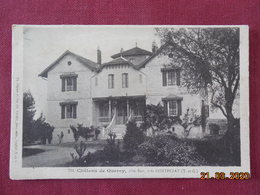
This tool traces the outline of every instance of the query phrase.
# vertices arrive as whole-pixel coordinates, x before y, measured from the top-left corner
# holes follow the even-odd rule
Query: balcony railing
[[[137,116],[132,116],[130,117],[136,121],[140,122],[143,121],[143,117],[140,115],[135,115]]]
[[[99,117],[99,122],[104,123],[109,123],[111,121],[110,117],[106,116],[104,117]]]
[[[141,122],[143,121],[143,117],[140,115],[130,115],[132,116],[130,118],[122,117],[116,117],[116,124],[125,124],[123,123],[127,122],[127,118],[129,120],[131,118],[132,121],[132,119],[135,120],[137,122]],[[104,117],[99,117],[98,120],[100,123],[110,123],[111,121],[110,117],[106,116]]]

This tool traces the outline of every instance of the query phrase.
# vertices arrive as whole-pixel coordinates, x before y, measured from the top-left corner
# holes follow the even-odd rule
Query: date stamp
[[[202,172],[200,173],[201,175],[200,179],[203,180],[211,179],[222,180],[228,179],[235,180],[246,180],[251,178],[251,176],[249,172],[230,172],[229,176],[228,174],[227,176],[225,172],[215,172],[215,175],[210,177],[209,172]]]

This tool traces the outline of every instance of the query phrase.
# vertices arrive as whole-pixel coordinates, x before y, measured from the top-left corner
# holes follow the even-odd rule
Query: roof
[[[142,49],[138,47],[134,47],[134,48],[118,53],[111,56],[113,58],[117,58],[121,56],[126,57],[124,56],[129,56],[144,55],[150,55],[148,56],[152,55],[152,52]]]
[[[164,100],[183,100],[183,97],[178,96],[173,94],[169,94],[169,95],[161,99]]]
[[[102,64],[102,69],[104,66],[115,65],[119,65],[126,64],[132,66],[134,66],[131,62],[122,57],[117,57],[119,58],[113,59],[113,60],[106,63]]]
[[[143,67],[150,61],[155,57],[161,53],[163,49],[164,49],[169,45],[165,44],[163,45],[158,49],[157,50],[156,52],[155,52],[149,57],[141,63],[135,67],[137,68],[135,69],[139,69]]]
[[[67,55],[70,55],[74,57],[80,62],[88,68],[93,71],[99,70],[98,69],[99,64],[98,66],[98,64],[88,59],[82,57],[68,50],[66,51],[56,60],[51,64],[44,70],[39,74],[39,76],[47,78],[48,76],[48,71],[52,69],[55,65]]]

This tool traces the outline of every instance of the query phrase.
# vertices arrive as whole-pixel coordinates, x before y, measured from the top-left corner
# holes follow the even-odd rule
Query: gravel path
[[[46,151],[35,155],[24,157],[22,163],[23,163],[23,167],[58,167],[63,165],[72,161],[72,159],[70,153],[76,153],[73,147],[56,146],[52,145],[37,145],[33,146],[28,146],[25,148],[36,148],[41,149]],[[100,147],[94,146],[90,147],[88,147],[88,148],[85,152],[85,153],[90,152],[94,152]]]

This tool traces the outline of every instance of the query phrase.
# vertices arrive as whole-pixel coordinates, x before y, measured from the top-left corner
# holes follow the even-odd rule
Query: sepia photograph
[[[40,169],[42,175],[45,168],[68,168],[73,172],[88,170],[87,168],[108,167],[106,174],[121,167],[144,167],[151,171],[150,177],[153,177],[152,167],[181,167],[196,168],[198,178],[200,167],[216,167],[220,170],[230,167],[244,168],[243,170],[249,171],[248,83],[248,39],[246,35],[248,28],[239,26],[25,26],[13,26],[13,31],[19,32],[19,39],[13,39],[13,44],[19,46],[19,52],[13,53],[13,66],[20,68],[13,69],[13,85],[12,144],[16,152],[11,152],[14,167]],[[133,177],[143,177],[133,170]],[[39,172],[37,178],[48,177],[47,173],[42,177]],[[129,177],[127,168],[125,173],[123,177]],[[14,71],[18,76],[14,78]],[[188,177],[179,175],[175,177]],[[67,176],[72,178],[77,176]]]

